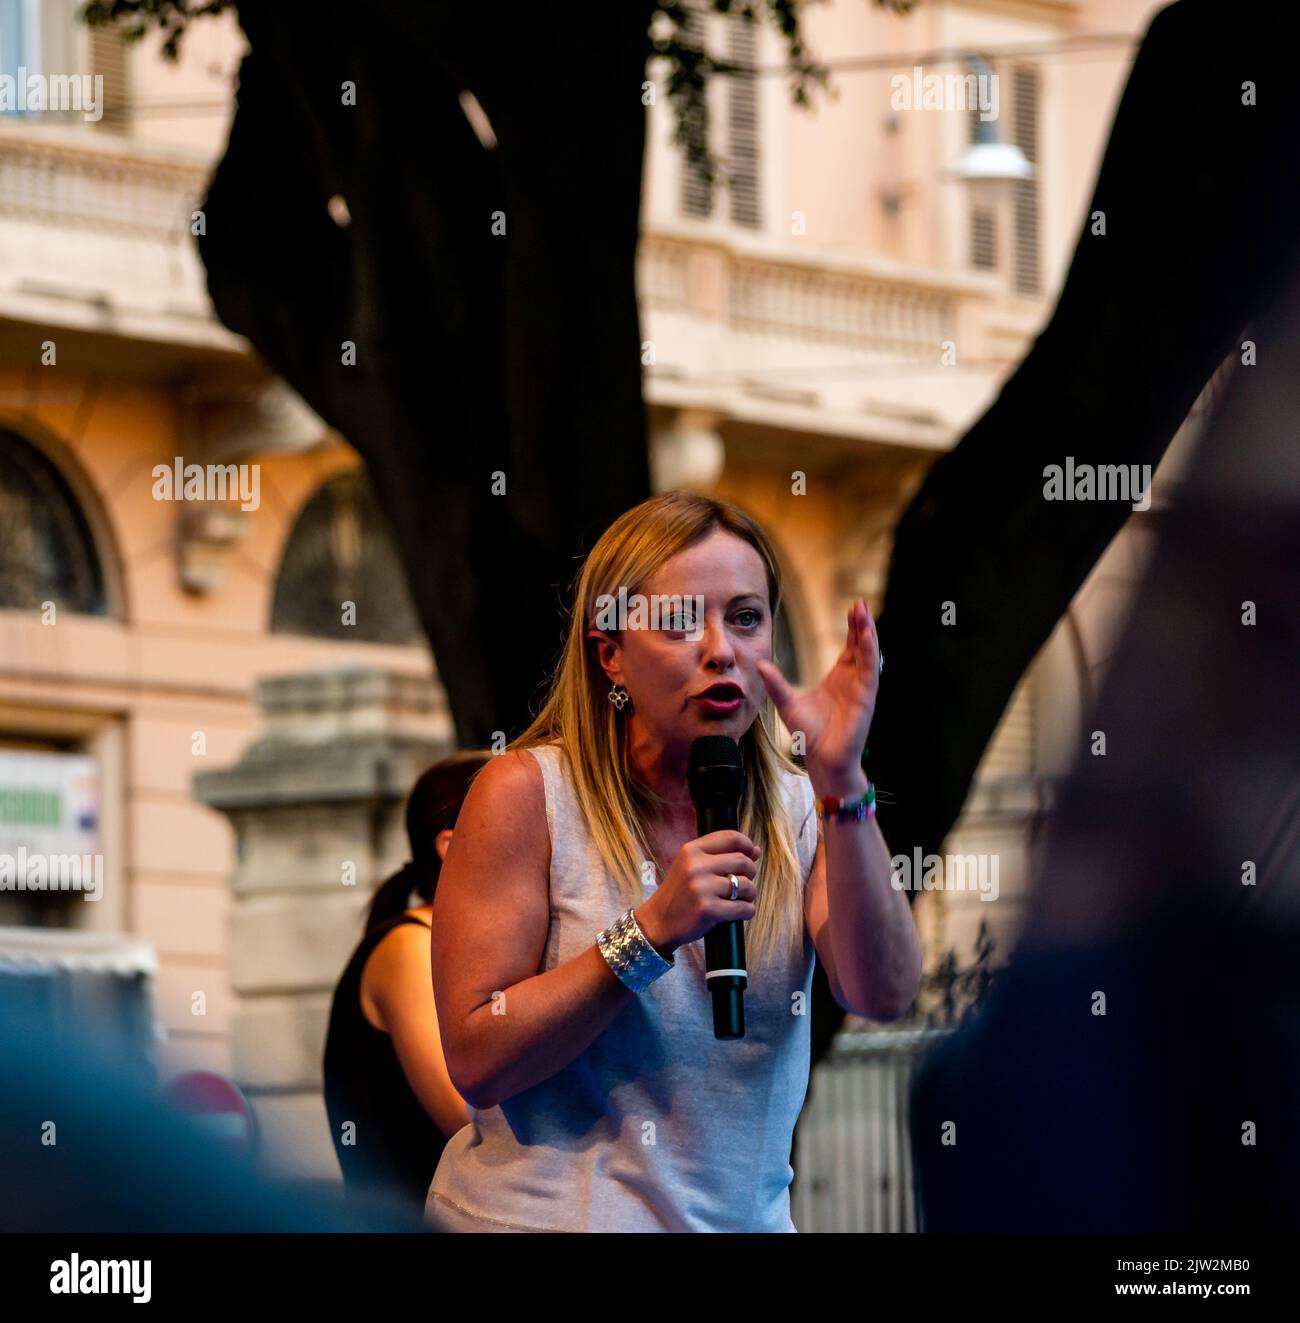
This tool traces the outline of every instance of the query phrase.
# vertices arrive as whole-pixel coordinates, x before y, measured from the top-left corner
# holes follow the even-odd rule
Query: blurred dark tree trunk
[[[959,815],[983,753],[1017,683],[1132,510],[1124,501],[1049,502],[1043,498],[1043,467],[1073,455],[1077,464],[1157,464],[1196,398],[1225,357],[1240,353],[1247,326],[1294,259],[1300,227],[1300,85],[1285,65],[1287,12],[1252,8],[1236,16],[1209,0],[1183,0],[1157,13],[1142,44],[1116,114],[1092,199],[1055,314],[991,407],[933,468],[899,524],[879,631],[887,665],[869,745],[871,773],[897,800],[879,816],[894,852],[937,851]],[[1243,83],[1253,81],[1258,105],[1243,104]],[[956,625],[942,624],[944,602],[955,603]],[[1096,212],[1105,214],[1105,235],[1091,232]]]
[[[516,734],[559,647],[559,607],[585,548],[615,516],[650,493],[634,273],[646,111],[641,99],[650,4],[632,3],[557,17],[543,5],[509,10],[463,3],[276,3],[241,3],[238,12],[252,49],[244,61],[231,140],[210,188],[201,248],[217,313],[361,453],[391,525],[463,744],[483,744],[498,730]],[[485,108],[498,142],[495,151],[481,146],[457,99],[467,88]],[[326,210],[334,194],[345,199],[351,223],[340,228]],[[355,366],[344,365],[344,341],[355,344]],[[497,471],[505,475],[506,494],[492,494]],[[355,105],[344,104],[344,82],[355,86]]]

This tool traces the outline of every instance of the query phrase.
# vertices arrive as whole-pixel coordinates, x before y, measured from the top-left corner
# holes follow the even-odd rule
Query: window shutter
[[[103,114],[96,127],[113,133],[125,133],[129,124],[129,50],[126,43],[114,28],[100,26],[89,30],[90,73],[103,77],[102,90]]]
[[[691,160],[683,146],[682,151],[681,201],[682,211],[688,215],[703,217],[711,215],[713,208],[713,187],[702,168]],[[683,44],[704,49],[706,28],[703,15],[693,7],[686,10],[686,20],[681,30]],[[685,123],[703,124],[705,109],[702,92],[700,100],[693,98],[683,107],[682,117]]]
[[[756,22],[744,14],[732,14],[728,19],[729,61],[750,72],[728,76],[729,109],[730,220],[739,225],[754,228],[760,227],[758,91],[757,73],[758,35]]]
[[[1013,197],[1014,252],[1013,286],[1018,294],[1038,294],[1040,290],[1038,178],[1015,181]],[[1016,66],[1012,72],[1012,140],[1031,164],[1038,165],[1039,90],[1037,70],[1031,66]]]
[[[993,210],[978,205],[972,200],[970,204],[969,261],[971,266],[981,269],[995,269],[997,264],[996,257],[996,235],[995,214]],[[968,142],[972,144],[977,141],[980,122],[979,109],[976,104],[968,110]]]

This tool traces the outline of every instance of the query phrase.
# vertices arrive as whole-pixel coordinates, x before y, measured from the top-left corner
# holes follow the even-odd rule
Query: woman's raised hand
[[[848,634],[845,647],[819,685],[797,694],[774,664],[760,660],[756,667],[782,720],[792,736],[802,732],[806,766],[815,786],[841,787],[861,776],[861,761],[876,702],[880,673],[880,650],[874,621],[864,599],[858,598],[848,610]],[[830,788],[825,793],[838,793],[838,788]]]

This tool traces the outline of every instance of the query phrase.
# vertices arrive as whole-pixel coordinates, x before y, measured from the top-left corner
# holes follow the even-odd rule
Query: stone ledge
[[[379,734],[316,746],[264,739],[251,746],[234,767],[197,773],[194,780],[195,799],[213,809],[228,810],[356,799],[404,800],[421,770],[454,751],[449,745],[422,739],[409,740]]]

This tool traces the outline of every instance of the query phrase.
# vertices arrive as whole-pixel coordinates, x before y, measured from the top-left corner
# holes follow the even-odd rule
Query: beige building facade
[[[71,5],[18,6],[31,20],[10,35],[72,69],[111,67],[114,113],[93,124],[72,116],[0,115],[0,833],[21,838],[21,812],[5,825],[5,791],[83,776],[92,807],[80,827],[104,861],[103,899],[51,905],[0,893],[0,927],[127,935],[156,952],[155,1006],[163,1071],[199,1066],[233,1073],[266,1100],[293,1095],[276,1130],[289,1148],[299,1132],[298,1169],[333,1174],[315,1070],[329,974],[355,939],[359,892],[330,909],[329,931],[280,956],[291,972],[277,984],[265,971],[278,957],[247,922],[268,856],[311,880],[289,904],[316,908],[338,862],[302,864],[310,817],[288,845],[256,837],[258,816],[228,788],[199,802],[195,778],[235,767],[272,727],[291,741],[355,725],[434,749],[451,746],[452,727],[427,646],[398,601],[380,623],[363,619],[311,636],[294,606],[317,583],[376,591],[392,561],[350,449],[212,317],[192,239],[193,212],[228,126],[241,37],[229,16],[194,26],[177,69],[162,64],[153,41],[124,53],[74,27]],[[769,528],[784,558],[798,682],[815,681],[842,646],[845,607],[859,593],[880,610],[893,523],[928,467],[988,405],[1047,317],[1072,249],[1134,44],[1156,6],[1148,3],[923,3],[905,18],[853,0],[808,8],[807,41],[831,67],[834,95],[797,109],[779,72],[715,82],[710,94],[718,149],[732,166],[731,182],[706,186],[671,143],[671,110],[658,101],[651,112],[639,278],[655,486],[707,489],[741,503]],[[1029,823],[1080,746],[1080,716],[1103,671],[1150,541],[1143,515],[1135,514],[1017,690],[948,850],[998,856],[999,900],[934,892],[917,902],[928,953],[970,955],[981,920],[1009,943],[1030,864]],[[978,133],[968,110],[893,107],[894,78],[965,70],[960,53],[977,52],[999,80],[998,135],[1019,146],[1038,172],[989,206],[947,175]],[[258,501],[158,499],[156,468],[182,462],[257,467]],[[707,38],[761,70],[780,69],[780,36],[710,16]],[[379,842],[369,842],[360,889],[403,858],[390,797]],[[1158,506],[1198,425],[1193,415],[1156,483]],[[354,685],[300,678],[362,672],[389,678]]]

